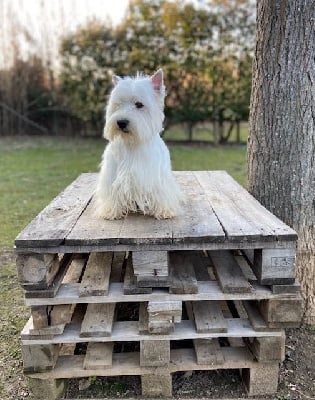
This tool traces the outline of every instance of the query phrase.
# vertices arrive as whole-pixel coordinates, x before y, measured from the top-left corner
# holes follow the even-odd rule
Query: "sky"
[[[114,26],[119,23],[123,18],[125,14],[129,0],[0,0],[0,68],[10,68],[14,61],[16,50],[18,47],[19,54],[22,59],[26,59],[31,55],[36,54],[44,60],[47,59],[54,69],[58,69],[59,49],[62,35],[75,30],[80,26],[84,25],[86,21],[94,17],[102,21],[110,19]],[[196,3],[198,0],[189,0]],[[14,46],[17,42],[19,46]]]
[[[20,54],[24,59],[31,48],[43,57],[48,57],[54,60],[57,56],[61,35],[71,31],[75,31],[79,26],[84,25],[87,20],[96,17],[100,20],[110,19],[114,25],[118,24],[124,17],[129,0],[0,0],[0,66],[9,67],[12,65],[14,53],[12,44],[14,40],[20,44],[19,49]]]

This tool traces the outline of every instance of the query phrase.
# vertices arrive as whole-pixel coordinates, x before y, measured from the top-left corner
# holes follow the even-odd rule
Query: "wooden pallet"
[[[153,313],[158,304],[170,305],[177,302],[197,301],[238,300],[252,305],[250,309],[247,305],[250,320],[254,322],[253,311],[261,314],[262,326],[272,328],[294,326],[298,326],[301,320],[302,300],[298,290],[298,285],[294,285],[295,291],[290,290],[286,293],[274,293],[273,288],[260,285],[255,277],[245,256],[239,252],[219,251],[211,251],[207,253],[200,251],[170,252],[171,266],[171,273],[169,277],[168,287],[162,288],[140,287],[136,285],[130,256],[126,259],[126,254],[122,252],[91,253],[91,255],[74,254],[68,257],[69,261],[67,268],[63,268],[63,280],[56,279],[49,288],[35,290],[25,291],[26,304],[30,306],[34,327],[32,331],[34,335],[54,335],[62,333],[65,327],[71,320],[75,305],[88,303],[91,310],[93,304],[98,305],[97,313],[101,311],[103,306],[109,313],[108,304],[139,302],[148,302]],[[169,320],[173,315],[164,312],[164,319]],[[155,322],[151,321],[152,327]]]
[[[178,371],[222,369],[240,369],[249,394],[273,393],[277,384],[279,363],[284,357],[285,336],[283,330],[272,330],[268,329],[255,331],[247,319],[232,316],[234,307],[242,314],[241,304],[230,304],[226,302],[188,302],[184,304],[181,322],[177,322],[174,332],[163,334],[150,334],[148,330],[148,322],[139,309],[138,321],[120,321],[119,311],[115,314],[117,318],[109,317],[106,324],[99,324],[100,312],[88,335],[81,329],[85,327],[86,314],[80,310],[74,314],[72,323],[67,326],[63,334],[52,337],[30,335],[32,320],[27,325],[21,334],[25,373],[33,379],[37,379],[45,385],[47,380],[51,381],[73,377],[131,375],[141,375],[142,393],[147,396],[170,396],[172,392],[171,374]],[[73,352],[80,343],[80,354]],[[128,346],[127,353],[123,350]],[[110,333],[107,326],[111,326]]]
[[[92,376],[141,375],[143,396],[171,396],[172,388],[171,374],[177,371],[239,368],[249,394],[265,394],[275,392],[277,387],[278,365],[284,354],[283,327],[299,325],[301,318],[301,300],[299,284],[295,280],[295,261],[296,233],[265,209],[227,174],[221,171],[177,172],[176,177],[185,195],[182,214],[170,220],[156,220],[148,216],[132,215],[117,221],[107,221],[94,218],[91,198],[96,182],[97,174],[83,174],[59,195],[16,238],[18,280],[25,291],[25,302],[31,309],[31,317],[21,334],[25,372],[32,378],[33,388],[38,398],[58,398],[64,388],[64,380],[71,377]],[[123,352],[125,342],[134,347],[132,352]],[[74,350],[79,347],[87,350],[78,354]],[[132,309],[127,315],[122,312],[127,306]]]

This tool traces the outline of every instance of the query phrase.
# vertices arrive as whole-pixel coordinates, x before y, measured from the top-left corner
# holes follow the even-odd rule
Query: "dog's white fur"
[[[106,219],[118,219],[133,211],[153,216],[158,219],[170,218],[178,214],[180,207],[181,193],[172,172],[169,152],[159,133],[163,130],[165,89],[162,70],[158,70],[154,75],[150,77],[139,75],[134,78],[113,76],[114,87],[111,93],[106,112],[106,123],[104,129],[104,135],[109,141],[103,155],[98,183],[94,197],[96,214]]]

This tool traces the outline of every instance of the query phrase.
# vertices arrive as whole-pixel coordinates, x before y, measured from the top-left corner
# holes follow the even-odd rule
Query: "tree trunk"
[[[302,284],[303,296],[305,300],[305,322],[315,324],[315,210],[315,94],[315,33],[314,26],[315,4],[314,0],[257,0],[257,21],[256,48],[253,66],[253,82],[251,100],[250,125],[250,133],[248,151],[248,177],[249,191],[271,211],[297,231],[299,237],[297,251],[297,276]]]

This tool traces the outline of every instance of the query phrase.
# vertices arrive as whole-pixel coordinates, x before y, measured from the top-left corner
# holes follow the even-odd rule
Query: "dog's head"
[[[129,142],[142,142],[161,132],[163,128],[164,113],[163,112],[164,107],[165,89],[163,81],[163,71],[160,69],[151,77],[140,75],[134,78],[129,77],[121,78],[117,76],[113,76],[113,81],[114,87],[110,95],[106,111],[106,121],[104,129],[104,137],[111,141],[118,136]]]

